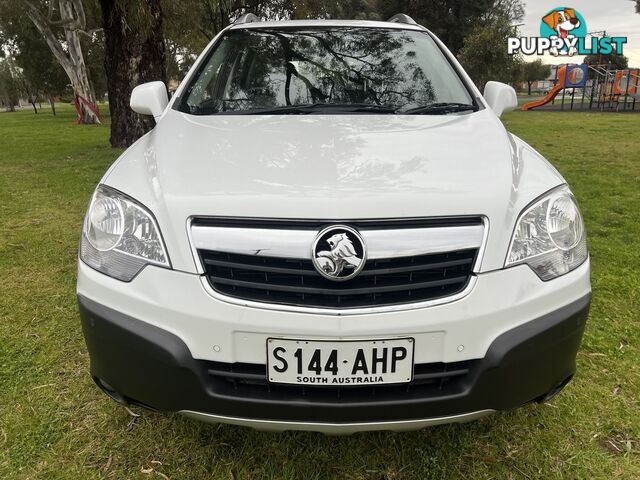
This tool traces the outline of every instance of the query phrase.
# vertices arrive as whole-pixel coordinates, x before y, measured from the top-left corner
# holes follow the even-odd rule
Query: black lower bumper
[[[543,398],[571,378],[575,370],[575,361],[589,311],[590,295],[558,310],[506,332],[494,341],[483,359],[468,362],[465,375],[446,385],[441,382],[413,388],[371,389],[358,391],[356,387],[344,387],[344,391],[328,393],[321,388],[276,388],[251,381],[251,375],[241,377],[250,381],[240,382],[228,375],[224,378],[212,375],[211,363],[193,359],[186,345],[177,337],[170,333],[79,296],[78,298],[84,333],[91,360],[91,374],[104,389],[106,383],[114,398],[168,411],[188,410],[224,416],[268,420],[330,422],[380,422],[438,417],[490,409],[504,410]]]

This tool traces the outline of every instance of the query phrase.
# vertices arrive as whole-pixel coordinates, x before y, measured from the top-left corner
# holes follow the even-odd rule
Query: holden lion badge
[[[351,279],[358,275],[365,265],[366,257],[366,247],[359,233],[352,228],[340,225],[335,225],[322,230],[315,239],[312,249],[312,260],[317,271],[326,278],[336,281],[343,281]]]

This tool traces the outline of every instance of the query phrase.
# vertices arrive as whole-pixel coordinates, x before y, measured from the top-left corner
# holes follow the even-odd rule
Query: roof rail
[[[241,24],[259,22],[261,21],[259,17],[252,13],[246,13],[238,18],[234,23],[235,24]]]
[[[417,23],[414,19],[407,15],[402,13],[399,13],[394,15],[386,21],[396,23],[401,23],[417,25]]]

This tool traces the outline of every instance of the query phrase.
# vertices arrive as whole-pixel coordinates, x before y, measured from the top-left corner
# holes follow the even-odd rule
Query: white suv
[[[531,147],[505,130],[498,116],[517,104],[514,90],[491,81],[482,96],[451,53],[432,33],[402,14],[387,22],[333,21],[261,22],[249,14],[220,33],[201,55],[170,102],[161,82],[137,86],[130,101],[134,111],[155,116],[157,127],[126,151],[104,176],[91,201],[82,233],[77,290],[84,333],[91,359],[91,375],[102,390],[117,401],[165,411],[179,411],[199,419],[280,430],[294,429],[340,432],[383,429],[402,430],[464,420],[552,397],[571,380],[590,302],[590,268],[583,221],[575,199],[561,175]]]

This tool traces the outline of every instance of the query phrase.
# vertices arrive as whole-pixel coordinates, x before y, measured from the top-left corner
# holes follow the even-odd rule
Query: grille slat
[[[421,382],[436,379],[450,378],[462,376],[466,375],[470,371],[467,369],[460,369],[456,370],[446,371],[434,373],[415,374],[413,382]]]
[[[217,377],[222,377],[237,381],[246,381],[253,382],[266,383],[265,376],[264,372],[262,374],[243,372],[237,372],[227,371],[213,368],[208,370],[209,375]]]
[[[247,255],[205,250],[199,250],[206,277],[213,289],[225,295],[253,301],[301,306],[333,308],[350,308],[419,302],[453,295],[463,290],[469,282],[478,249],[468,249],[459,251],[413,256],[368,260],[362,272],[355,278],[342,282],[336,282],[325,278],[318,273],[309,259],[293,259],[255,255]]]
[[[251,264],[251,269],[257,271],[271,273],[281,273],[295,275],[314,275],[317,273],[313,270],[307,270],[292,268],[272,267],[265,264]],[[247,269],[248,264],[246,263],[224,261],[205,258],[204,263],[211,266],[242,269]]]
[[[313,294],[342,296],[343,295],[359,295],[371,293],[371,288],[322,288],[304,287],[296,285],[280,285],[272,283],[264,283],[243,281],[230,279],[216,278],[214,284],[249,288],[254,289],[296,293],[296,292]],[[466,282],[467,276],[460,276],[441,280],[412,284],[410,288],[416,290],[421,289],[441,287],[453,284]],[[407,290],[407,285],[391,285],[393,286],[375,287],[376,293],[381,293],[403,291]]]
[[[364,271],[360,273],[360,276],[383,275],[398,273],[413,272],[417,272],[421,270],[425,270],[425,265],[411,265],[413,266],[402,267],[386,268]],[[436,269],[449,267],[470,265],[474,259],[471,258],[466,258],[466,259],[427,264],[429,269]]]
[[[251,269],[257,271],[271,273],[281,273],[295,275],[302,275],[313,276],[318,275],[316,271],[311,269],[307,269],[280,267],[273,267],[265,264],[251,263]],[[425,265],[413,265],[390,268],[382,268],[371,270],[366,270],[360,273],[360,276],[366,276],[383,275],[419,271],[425,269]],[[248,263],[224,261],[208,258],[204,258],[204,263],[211,266],[241,269],[247,269]],[[427,264],[430,269],[434,269],[441,268],[445,269],[449,267],[469,265],[473,262],[471,258]]]

